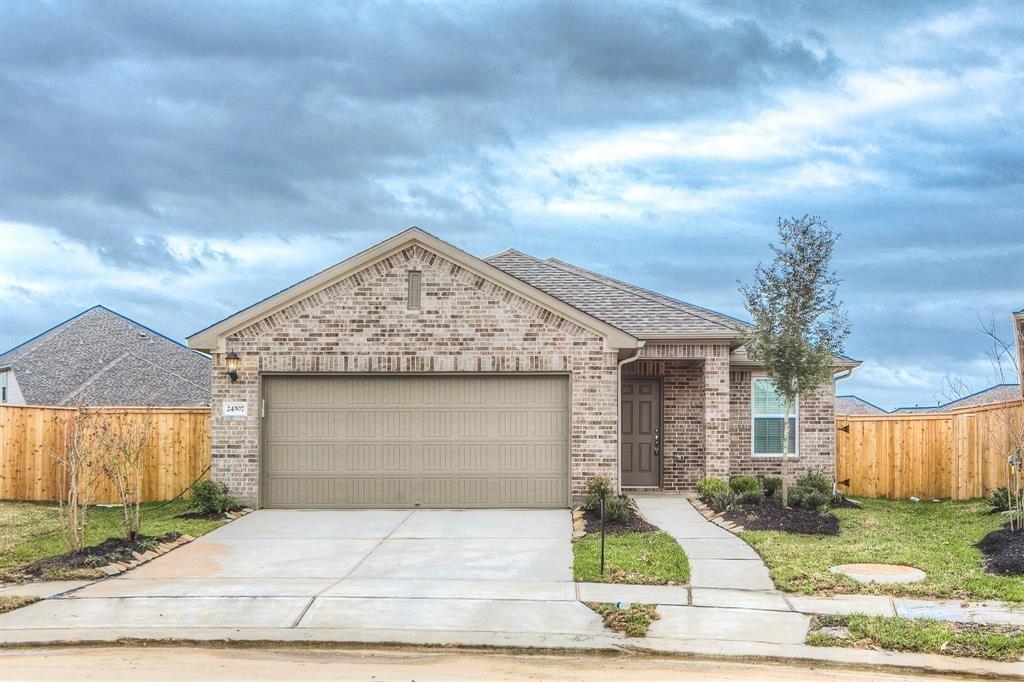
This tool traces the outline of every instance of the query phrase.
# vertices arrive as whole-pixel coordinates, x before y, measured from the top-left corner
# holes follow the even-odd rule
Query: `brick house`
[[[592,476],[607,476],[624,490],[690,491],[704,475],[779,474],[782,418],[773,391],[740,346],[741,321],[552,259],[542,260],[511,250],[480,260],[418,229],[413,227],[189,337],[189,346],[212,355],[212,473],[244,501],[265,507],[566,507]],[[829,386],[800,398],[793,428],[791,471],[834,473],[834,389]],[[836,376],[851,372],[858,363],[837,357]]]

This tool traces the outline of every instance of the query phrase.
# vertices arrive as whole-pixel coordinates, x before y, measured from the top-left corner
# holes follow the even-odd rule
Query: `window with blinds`
[[[755,378],[753,382],[752,407],[752,426],[753,455],[781,455],[783,451],[783,429],[785,418],[785,406],[783,398],[777,393],[771,381],[766,378]],[[790,418],[789,452],[791,456],[797,454],[797,424],[798,402],[794,402]]]

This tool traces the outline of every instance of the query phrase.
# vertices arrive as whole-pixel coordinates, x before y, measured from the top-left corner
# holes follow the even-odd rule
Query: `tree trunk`
[[[781,478],[782,478],[781,491],[782,503],[783,507],[788,507],[788,462],[789,448],[790,426],[790,415],[792,407],[792,400],[786,399],[785,406],[783,432]]]

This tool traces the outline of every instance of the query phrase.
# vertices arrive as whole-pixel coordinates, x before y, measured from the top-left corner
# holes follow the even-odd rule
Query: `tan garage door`
[[[264,378],[265,416],[263,420],[262,506],[284,508],[426,507],[442,508],[481,507],[568,507],[569,383],[565,376],[508,375],[504,376],[333,376],[276,376]]]

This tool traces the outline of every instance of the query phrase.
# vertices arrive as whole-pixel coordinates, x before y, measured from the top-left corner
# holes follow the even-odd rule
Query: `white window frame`
[[[7,403],[9,398],[10,388],[10,383],[9,370],[0,370],[0,403]]]
[[[756,385],[758,380],[771,381],[766,375],[752,375],[750,391],[750,407],[751,411],[750,420],[751,430],[750,434],[751,454],[752,458],[782,458],[782,453],[757,453],[755,447],[755,418],[776,418],[785,419],[784,413],[754,415],[754,405]],[[788,454],[789,459],[799,458],[800,441],[799,396],[794,401],[792,417],[794,421],[794,451]]]

